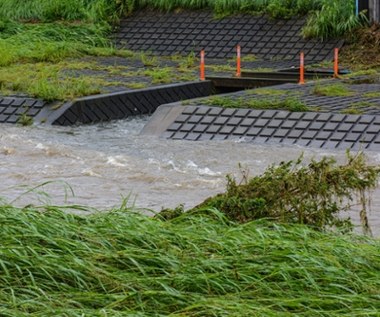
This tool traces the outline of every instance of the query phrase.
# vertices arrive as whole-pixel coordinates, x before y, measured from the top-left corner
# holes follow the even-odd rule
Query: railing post
[[[373,23],[379,23],[380,21],[380,5],[378,0],[369,0],[369,13],[370,21]]]
[[[236,48],[237,50],[237,66],[236,77],[241,77],[241,46],[239,45],[238,44]]]
[[[304,53],[305,52],[301,52],[300,55],[300,77],[299,84],[301,85],[305,84],[305,80],[304,76],[305,72]]]
[[[339,50],[340,49],[336,48],[334,50],[334,78],[338,78],[339,76]]]
[[[200,55],[200,80],[203,81],[205,80],[205,52],[202,48]]]

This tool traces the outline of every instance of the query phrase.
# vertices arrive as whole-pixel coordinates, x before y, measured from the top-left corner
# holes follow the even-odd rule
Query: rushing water
[[[138,207],[159,211],[162,207],[174,207],[183,203],[186,208],[194,206],[213,194],[224,191],[225,185],[225,174],[232,174],[239,178],[239,164],[248,169],[251,176],[261,173],[268,165],[297,158],[303,153],[307,160],[313,157],[319,158],[325,155],[335,156],[337,160],[343,162],[345,158],[345,152],[333,152],[293,147],[260,146],[235,142],[198,142],[163,140],[150,136],[138,135],[149,118],[137,118],[130,120],[120,121],[80,127],[54,127],[50,126],[22,127],[11,125],[1,125],[0,140],[0,154],[1,196],[7,201],[21,206],[29,203],[78,204],[104,209],[108,209],[121,204],[123,198],[129,197],[129,204],[134,203]],[[378,189],[373,196],[372,212],[370,216],[375,233],[380,232],[380,192]],[[380,163],[380,153],[368,153],[371,163]],[[48,183],[30,192],[31,188]],[[74,191],[75,196],[71,196],[70,188]]]

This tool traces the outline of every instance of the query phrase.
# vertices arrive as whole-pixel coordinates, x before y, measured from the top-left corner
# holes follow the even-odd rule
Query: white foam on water
[[[106,164],[119,167],[126,167],[128,165],[122,157],[123,156],[109,156],[108,158],[107,156],[107,160]]]
[[[222,174],[219,172],[215,172],[210,169],[211,168],[205,167],[200,167],[195,163],[193,161],[189,160],[187,163],[187,169],[193,172],[195,171],[198,175],[205,176],[219,176]]]
[[[35,147],[37,149],[46,150],[49,148],[47,146],[42,144],[43,143],[38,143]]]
[[[90,168],[87,168],[85,169],[81,172],[81,175],[88,176],[97,177],[101,177],[103,176],[95,172]]]

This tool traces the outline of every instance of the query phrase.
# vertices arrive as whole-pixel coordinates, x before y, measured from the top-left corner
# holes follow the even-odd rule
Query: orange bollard
[[[203,81],[205,80],[205,51],[203,50],[201,50],[200,57],[200,80]]]
[[[241,46],[239,45],[237,45],[237,68],[236,77],[241,77]]]
[[[299,84],[301,85],[305,84],[304,76],[305,70],[304,56],[304,52],[301,52],[300,55],[300,77]]]
[[[339,50],[340,49],[336,48],[334,50],[334,78],[338,78],[339,76]]]

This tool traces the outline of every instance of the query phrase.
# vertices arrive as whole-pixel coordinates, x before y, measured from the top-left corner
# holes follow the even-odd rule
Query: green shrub
[[[243,184],[238,185],[233,178],[228,177],[227,189],[225,193],[210,198],[194,209],[216,208],[235,221],[244,222],[262,218],[269,218],[281,222],[306,224],[321,229],[332,227],[349,227],[350,221],[339,218],[338,214],[342,211],[346,211],[350,208],[356,196],[362,204],[362,220],[364,229],[369,232],[369,228],[366,213],[366,192],[376,186],[380,172],[380,167],[367,165],[363,153],[355,156],[348,155],[348,162],[341,166],[336,166],[336,161],[332,158],[324,158],[319,161],[313,160],[308,165],[304,166],[301,158],[296,161],[283,162],[277,166],[270,166],[262,175],[254,177]]]

